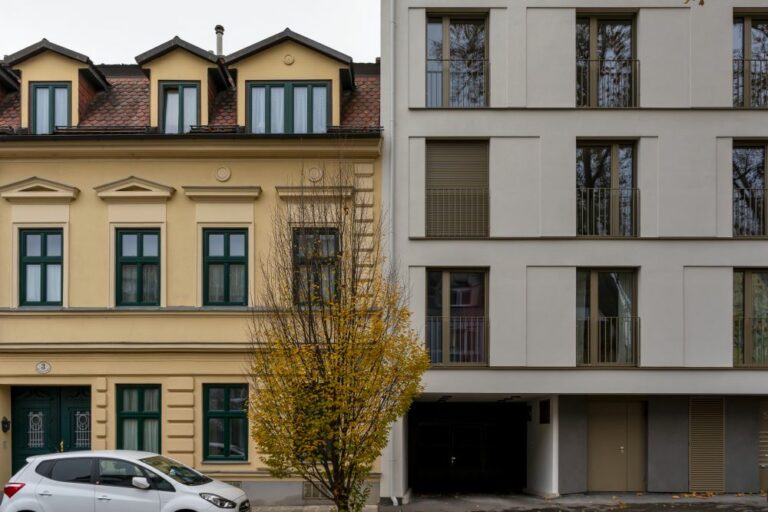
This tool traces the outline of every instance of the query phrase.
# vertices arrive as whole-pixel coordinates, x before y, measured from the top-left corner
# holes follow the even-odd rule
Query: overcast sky
[[[177,35],[185,40],[208,50],[215,49],[215,24],[225,26],[224,53],[231,53],[289,27],[295,31],[353,57],[355,62],[372,62],[380,53],[379,0],[122,0],[26,0],[17,2],[4,1],[0,21],[0,55],[7,55],[38,41],[44,37],[53,42],[87,55],[96,63],[135,63],[135,56]]]

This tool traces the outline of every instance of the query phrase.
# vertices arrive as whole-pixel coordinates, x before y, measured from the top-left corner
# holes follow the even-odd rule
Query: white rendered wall
[[[531,408],[531,419],[528,423],[527,430],[527,487],[526,492],[548,498],[558,496],[558,470],[559,466],[558,455],[558,427],[559,423],[558,412],[558,396],[543,397],[528,403]],[[550,424],[539,424],[539,402],[550,399]]]

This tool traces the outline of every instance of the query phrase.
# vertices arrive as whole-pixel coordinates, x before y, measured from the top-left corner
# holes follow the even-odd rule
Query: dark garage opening
[[[416,493],[520,493],[526,487],[526,451],[527,409],[525,403],[433,403],[415,402],[408,415],[408,474],[410,487]]]

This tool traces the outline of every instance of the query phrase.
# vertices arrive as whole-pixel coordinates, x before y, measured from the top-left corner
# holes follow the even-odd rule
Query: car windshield
[[[202,485],[212,481],[211,479],[180,463],[170,459],[160,456],[148,457],[140,460],[147,464],[178,482],[190,486]]]

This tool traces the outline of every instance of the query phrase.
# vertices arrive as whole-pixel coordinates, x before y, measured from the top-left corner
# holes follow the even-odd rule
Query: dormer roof
[[[86,65],[93,80],[104,89],[108,88],[109,84],[105,77],[87,56],[64,47],[51,42],[44,38],[40,41],[21,50],[12,54],[5,56],[4,61],[8,67],[14,67],[23,62],[46,51],[50,51]]]
[[[226,64],[230,65],[238,61],[286,41],[292,41],[307,47],[350,66],[353,61],[351,57],[335,50],[287,28],[285,30],[231,54],[226,57]]]
[[[182,49],[210,63],[215,64],[219,63],[219,58],[212,52],[207,51],[191,43],[185,41],[177,36],[137,56],[135,59],[139,65],[143,65],[172,51],[178,49]]]
[[[4,62],[0,61],[0,87],[6,90],[13,91],[17,91],[19,87],[19,80],[18,76],[5,66]]]

